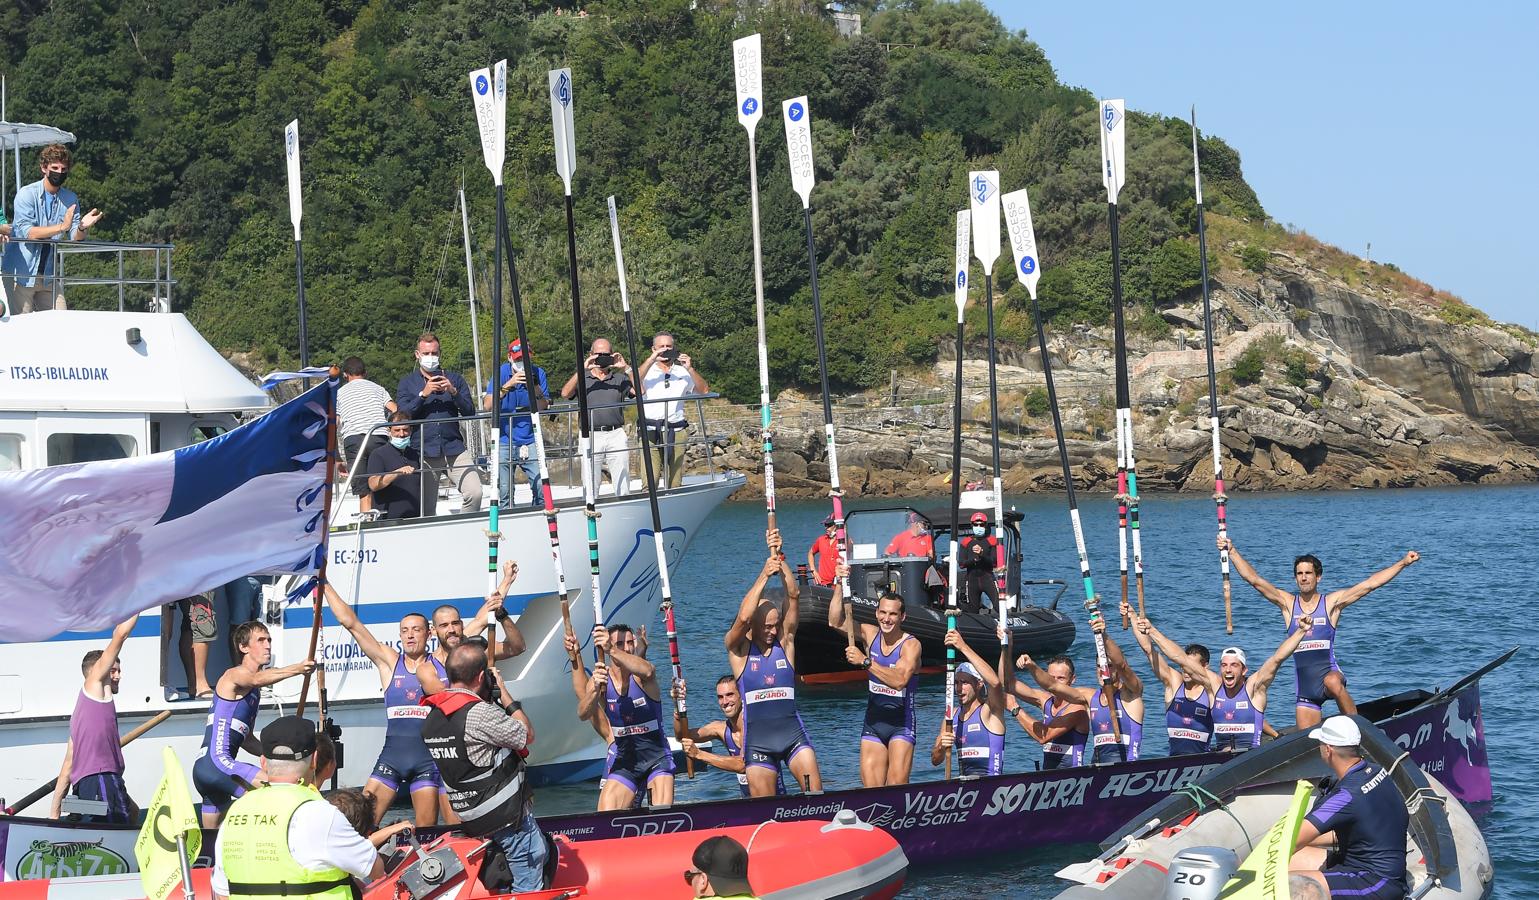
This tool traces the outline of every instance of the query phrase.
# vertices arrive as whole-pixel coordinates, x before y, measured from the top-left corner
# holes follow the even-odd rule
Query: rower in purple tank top
[[[1191,643],[1179,648],[1181,654],[1171,657],[1172,662],[1184,655],[1191,667],[1168,663],[1162,648],[1156,648],[1148,627],[1134,628],[1135,639],[1150,661],[1151,671],[1163,684],[1169,752],[1171,756],[1205,752],[1210,749],[1213,735],[1213,689],[1197,672],[1209,672],[1210,651],[1204,645]],[[1122,608],[1125,615],[1131,616],[1131,609],[1124,601]]]
[[[118,730],[115,697],[119,690],[122,670],[119,655],[138,618],[137,614],[116,627],[105,649],[86,653],[81,665],[84,682],[70,720],[70,731],[62,768],[53,793],[50,818],[60,818],[65,790],[71,790],[76,798],[105,802],[108,808],[104,814],[83,816],[81,821],[126,824],[135,820],[137,808],[127,794],[123,778],[124,763]]]
[[[798,785],[808,792],[821,792],[822,783],[815,752],[796,707],[795,639],[798,622],[799,585],[781,551],[781,537],[778,529],[766,532],[769,557],[757,579],[745,595],[735,619],[723,638],[743,701],[744,743],[751,796],[773,796],[781,764],[788,765]],[[786,594],[784,608],[762,597],[769,578],[780,575]]]
[[[920,641],[902,630],[907,611],[902,596],[888,590],[877,599],[876,624],[856,623],[855,634],[864,651],[854,645],[846,648],[846,662],[867,669],[867,705],[860,746],[860,772],[863,787],[871,787],[909,783],[915,746],[915,699],[921,656]],[[836,631],[844,631],[846,610],[843,593],[849,566],[839,565],[829,607],[828,625]]]
[[[1127,609],[1130,619],[1141,643],[1148,641],[1179,667],[1187,679],[1210,692],[1212,728],[1215,749],[1243,751],[1258,746],[1266,725],[1264,714],[1267,707],[1268,691],[1283,662],[1294,653],[1312,621],[1307,617],[1298,620],[1304,628],[1289,635],[1271,656],[1253,673],[1249,672],[1246,654],[1240,647],[1227,647],[1220,655],[1220,672],[1214,673],[1198,655],[1190,652],[1162,633],[1147,619]]]
[[[225,672],[217,682],[205,735],[202,753],[193,766],[193,779],[202,796],[201,818],[204,828],[217,829],[233,800],[242,795],[258,771],[255,765],[238,761],[235,753],[244,746],[254,755],[261,756],[260,744],[253,733],[262,688],[315,670],[315,660],[309,659],[284,667],[270,669],[272,637],[264,624],[253,620],[236,627],[231,640],[240,655],[239,661]]]
[[[956,668],[957,711],[954,718],[944,723],[931,751],[932,765],[943,765],[948,748],[957,757],[960,774],[965,777],[1002,774],[1005,727],[1003,716],[1005,699],[999,672],[970,647],[957,630],[949,630],[945,637],[946,645],[957,649],[967,659]],[[1007,663],[1008,645],[1001,645],[998,667],[1002,670]]]
[[[1218,539],[1219,548],[1227,551],[1236,571],[1260,594],[1279,608],[1291,633],[1300,617],[1312,618],[1314,633],[1305,637],[1295,657],[1297,680],[1296,720],[1300,729],[1311,728],[1320,723],[1323,715],[1321,705],[1328,699],[1336,700],[1340,712],[1349,715],[1357,714],[1356,706],[1347,689],[1347,681],[1335,655],[1335,641],[1342,610],[1385,585],[1421,557],[1417,551],[1410,551],[1401,559],[1350,588],[1322,593],[1319,584],[1324,565],[1315,555],[1305,554],[1295,558],[1293,571],[1298,593],[1284,590],[1263,579],[1235,548],[1232,541],[1221,535]]]
[[[743,748],[744,738],[741,697],[736,678],[726,674],[717,680],[716,699],[724,718],[710,722],[693,729],[680,740],[685,753],[692,758],[735,775],[742,797],[750,796]],[[719,740],[726,753],[713,753],[700,747],[699,742]],[[671,695],[676,699],[685,689],[685,680],[679,679]],[[786,794],[784,780],[782,776],[778,780],[776,795]]]
[[[1012,676],[1009,681],[1013,689],[1006,699],[1006,712],[1030,736],[1042,746],[1042,770],[1049,770],[1083,765],[1085,748],[1089,735],[1089,712],[1082,704],[1066,704],[1047,691],[1035,688]],[[1076,675],[1073,659],[1064,654],[1050,659],[1044,669],[1039,667],[1026,655],[1020,660],[1036,682],[1046,678],[1072,688]],[[1033,718],[1017,700],[1023,700],[1042,709],[1042,719]]]
[[[1033,674],[1041,688],[1063,703],[1081,704],[1088,710],[1090,721],[1089,755],[1095,764],[1136,760],[1140,756],[1144,708],[1142,680],[1132,670],[1119,646],[1106,631],[1105,618],[1098,615],[1091,620],[1091,629],[1103,637],[1109,676],[1107,683],[1093,687],[1079,687],[1061,683],[1047,676],[1041,668],[1032,665],[1029,655],[1021,654],[1016,664]],[[1106,702],[1110,693],[1110,708]]]

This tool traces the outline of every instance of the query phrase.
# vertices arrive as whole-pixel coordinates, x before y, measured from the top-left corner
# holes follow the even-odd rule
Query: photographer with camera
[[[473,392],[459,374],[442,369],[439,339],[429,331],[418,338],[415,351],[418,367],[399,381],[396,402],[399,410],[413,420],[451,419],[475,414],[476,409]],[[477,512],[481,509],[482,475],[466,445],[459,421],[427,421],[420,427],[419,448],[423,465],[436,472],[444,470],[455,484],[462,498],[461,512]],[[427,486],[436,499],[436,481]],[[424,511],[433,510],[433,502],[424,502]]]
[[[682,400],[676,399],[691,393],[706,393],[710,389],[705,380],[693,367],[689,355],[678,352],[674,335],[661,331],[653,338],[651,355],[640,365],[639,376],[641,393],[648,401],[644,408],[645,423],[658,487],[679,487],[682,482],[684,461],[681,453],[676,452],[677,437],[688,428]]]
[[[624,415],[626,401],[634,397],[635,390],[631,375],[631,368],[622,355],[613,351],[610,340],[599,338],[591,342],[589,355],[584,362],[584,372],[572,374],[560,393],[565,400],[578,396],[578,374],[584,375],[589,406],[593,458],[592,475],[595,496],[599,495],[602,473],[607,470],[614,486],[614,497],[626,496],[629,492],[629,447]]]

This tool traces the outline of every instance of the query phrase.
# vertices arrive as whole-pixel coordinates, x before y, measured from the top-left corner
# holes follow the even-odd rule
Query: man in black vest
[[[462,820],[460,827],[469,835],[494,839],[504,851],[512,878],[512,892],[543,890],[548,847],[531,811],[531,797],[524,764],[525,748],[534,741],[533,731],[517,700],[513,700],[495,669],[489,669],[484,648],[468,641],[452,648],[447,661],[450,689],[427,697],[421,702],[431,708],[422,730],[423,739],[442,776],[451,807]],[[489,678],[497,680],[503,705],[491,704]]]

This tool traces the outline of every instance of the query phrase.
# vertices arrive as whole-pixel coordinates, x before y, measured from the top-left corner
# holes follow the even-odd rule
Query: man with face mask
[[[999,566],[1000,548],[998,539],[989,533],[987,513],[979,511],[970,516],[970,531],[960,539],[958,563],[965,573],[959,605],[964,612],[977,613],[981,611],[983,595],[987,595],[992,603],[996,602],[997,578],[1003,575],[1003,569]]]
[[[50,144],[38,154],[42,179],[19,188],[11,205],[15,220],[11,227],[11,240],[5,243],[3,255],[4,283],[11,296],[12,312],[67,308],[64,296],[57,291],[52,277],[56,269],[55,241],[86,239],[89,230],[102,218],[102,213],[95,208],[81,214],[77,194],[62,186],[72,166],[72,156],[68,148],[60,144]]]
[[[372,493],[374,509],[387,519],[400,519],[417,517],[423,514],[423,479],[421,475],[421,457],[417,449],[412,446],[412,425],[404,424],[411,417],[407,412],[399,411],[392,415],[388,444],[373,451],[367,459],[368,487]],[[436,500],[436,495],[428,501]]]
[[[545,371],[537,366],[529,367],[521,342],[515,340],[508,346],[508,361],[502,365],[497,379],[489,382],[482,403],[487,411],[494,409],[493,398],[500,398],[496,406],[501,439],[499,446],[499,505],[509,508],[513,494],[513,471],[515,466],[523,472],[531,490],[531,507],[539,508],[543,506],[539,470],[539,448],[535,447],[535,434],[530,412],[543,410],[548,407],[549,390]],[[534,388],[530,390],[532,368]]]
[[[439,339],[429,331],[418,338],[415,353],[418,368],[401,378],[397,391],[396,405],[413,420],[431,420],[422,425],[418,447],[422,461],[435,476],[427,481],[425,494],[432,496],[422,514],[432,515],[436,508],[436,473],[446,473],[462,498],[460,513],[480,511],[482,492],[482,475],[465,443],[461,421],[433,421],[473,415],[476,409],[471,389],[459,374],[442,368]]]

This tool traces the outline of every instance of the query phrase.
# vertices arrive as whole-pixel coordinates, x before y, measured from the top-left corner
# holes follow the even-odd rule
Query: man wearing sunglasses
[[[754,900],[755,896],[748,879],[748,853],[741,843],[726,835],[719,835],[707,839],[698,846],[692,855],[692,866],[684,872],[684,879],[693,891],[693,897],[735,898],[733,900]]]
[[[688,424],[681,398],[692,393],[706,393],[710,389],[704,378],[692,368],[691,357],[678,351],[675,338],[670,332],[659,332],[653,339],[651,353],[641,365],[639,372],[641,392],[648,402],[644,406],[645,423],[658,487],[679,487],[682,482],[684,461],[681,452],[676,450],[677,438],[687,430]]]
[[[6,242],[0,265],[3,269],[5,286],[10,292],[12,312],[67,308],[63,294],[57,291],[52,279],[56,265],[54,241],[82,240],[103,215],[95,208],[81,214],[77,194],[62,186],[72,167],[70,150],[61,144],[50,144],[38,154],[42,179],[19,188],[11,205],[15,220],[11,227],[11,240]]]

